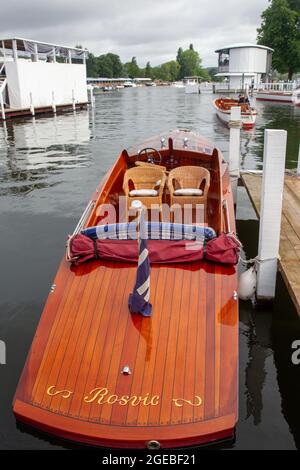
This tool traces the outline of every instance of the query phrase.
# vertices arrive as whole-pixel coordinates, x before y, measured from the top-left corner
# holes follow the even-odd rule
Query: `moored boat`
[[[238,245],[234,237],[235,221],[228,166],[220,151],[202,137],[186,131],[176,131],[149,140],[128,151],[124,150],[95,191],[68,243],[66,256],[61,263],[50,292],[15,395],[13,407],[17,419],[46,432],[67,439],[93,445],[121,448],[145,448],[154,449],[197,445],[233,438],[237,416],[238,329],[237,274],[236,268]],[[150,298],[144,300],[153,312],[150,317],[128,308],[130,296],[139,278],[139,267],[150,256],[150,272],[147,287]],[[138,224],[129,214],[142,204],[147,214],[154,204],[159,216],[158,220],[151,216],[146,223],[147,254],[139,252],[141,234],[135,230]],[[190,208],[190,220],[181,222],[173,219],[186,203]],[[196,218],[200,207],[201,218]]]
[[[219,98],[212,101],[217,114],[221,121],[228,125],[231,119],[231,107],[236,106],[241,106],[241,117],[242,125],[244,129],[250,129],[254,127],[256,120],[257,115],[257,111],[247,103],[240,103],[239,100],[224,98]]]
[[[196,76],[194,77],[185,77],[184,79],[185,93],[188,94],[199,94],[200,86],[200,78]]]
[[[283,103],[292,103],[293,92],[291,91],[280,91],[262,90],[258,90],[256,93],[256,100],[261,101],[271,101]]]
[[[292,98],[293,104],[296,106],[300,106],[300,88],[299,88],[295,90],[294,90]]]

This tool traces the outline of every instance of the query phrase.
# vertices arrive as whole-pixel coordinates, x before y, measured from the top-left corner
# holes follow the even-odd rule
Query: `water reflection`
[[[26,194],[31,191],[55,185],[55,181],[49,183],[49,174],[62,173],[65,169],[78,168],[86,165],[89,159],[87,149],[90,137],[89,116],[88,111],[84,112],[38,119],[33,118],[22,122],[18,121],[10,121],[2,125],[0,137],[2,144],[0,148],[0,180],[1,186],[0,195],[11,195]]]
[[[19,121],[10,121],[0,124],[0,244],[5,247],[1,254],[2,272],[0,302],[0,321],[1,337],[13,352],[16,338],[23,337],[19,349],[10,355],[10,368],[2,371],[6,387],[1,387],[0,414],[2,418],[0,434],[0,447],[13,448],[50,448],[65,446],[61,441],[55,441],[34,431],[30,434],[21,427],[17,428],[11,410],[11,401],[52,279],[64,250],[67,233],[71,232],[98,182],[122,150],[164,130],[188,127],[204,135],[207,139],[216,143],[226,157],[228,153],[229,131],[217,118],[212,105],[213,95],[186,95],[182,89],[150,87],[146,88],[125,89],[117,93],[97,95],[95,112],[85,112]],[[290,359],[290,343],[300,337],[300,323],[281,280],[278,285],[274,310],[253,311],[248,303],[240,303],[240,416],[234,448],[300,448],[300,411],[299,407],[300,367],[293,366]],[[287,167],[295,167],[300,136],[300,109],[292,106],[268,103],[257,103],[259,113],[254,131],[242,131],[241,151],[243,168],[260,170],[262,163],[264,127],[288,129]],[[239,199],[238,214],[243,220],[238,220],[238,233],[244,244],[247,257],[257,256],[258,223],[247,199],[242,206]],[[151,331],[146,331],[145,338],[149,343],[149,355],[151,350]]]

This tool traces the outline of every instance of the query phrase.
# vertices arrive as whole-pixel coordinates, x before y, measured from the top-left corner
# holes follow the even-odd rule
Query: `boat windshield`
[[[197,134],[187,129],[179,129],[175,131],[168,131],[160,134],[128,148],[127,151],[129,155],[137,155],[142,149],[147,148],[153,148],[159,150],[167,149],[170,145],[170,138],[172,141],[172,148],[178,150],[186,150],[198,152],[204,154],[211,156],[213,154],[214,146],[213,144]]]

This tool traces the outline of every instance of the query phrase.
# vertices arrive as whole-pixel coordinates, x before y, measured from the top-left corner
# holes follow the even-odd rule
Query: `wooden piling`
[[[300,317],[300,178],[295,174],[285,172],[284,180],[281,225],[279,252],[279,268],[290,295],[293,302]],[[257,215],[260,216],[261,208],[261,200],[262,174],[258,174],[243,172],[241,177]]]

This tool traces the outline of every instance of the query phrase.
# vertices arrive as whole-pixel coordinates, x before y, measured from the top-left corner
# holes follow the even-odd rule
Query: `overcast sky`
[[[1,3],[0,37],[16,36],[64,45],[81,44],[97,55],[108,52],[119,54],[123,62],[130,60],[132,56],[136,56],[139,64],[143,67],[149,59],[152,66],[175,58],[178,47],[187,48],[191,42],[202,58],[204,66],[216,66],[216,56],[214,50],[225,45],[241,42],[256,43],[256,29],[260,24],[260,15],[268,4],[268,0],[66,0],[8,0]]]

